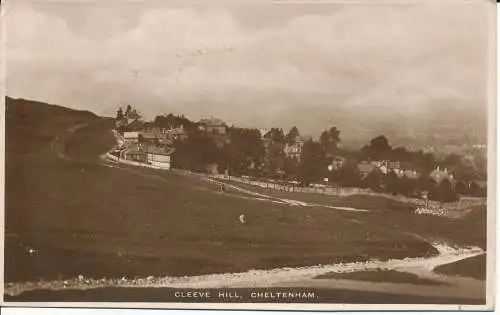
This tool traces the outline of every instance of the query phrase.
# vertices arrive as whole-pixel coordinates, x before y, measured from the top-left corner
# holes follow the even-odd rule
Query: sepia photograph
[[[101,0],[8,0],[1,3],[2,116],[3,182],[4,186],[2,304],[8,306],[80,306],[213,309],[392,310],[492,310],[494,306],[496,98],[496,2],[488,0],[351,0],[253,0]]]

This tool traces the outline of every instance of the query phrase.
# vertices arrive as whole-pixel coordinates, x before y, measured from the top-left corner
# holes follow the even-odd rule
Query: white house
[[[137,143],[138,141],[139,136],[139,132],[124,132],[123,134],[123,138],[124,138],[126,143]]]
[[[146,159],[148,164],[152,165],[154,167],[161,169],[169,170],[171,167],[171,154],[172,154],[174,150],[172,149],[165,149],[157,147],[148,147],[147,150]]]

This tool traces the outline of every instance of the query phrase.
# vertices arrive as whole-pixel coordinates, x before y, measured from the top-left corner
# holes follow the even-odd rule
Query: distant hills
[[[332,106],[331,110],[325,111],[324,106],[300,106],[296,104],[280,107],[278,111],[259,112],[254,109],[252,113],[247,112],[250,108],[241,109],[238,113],[228,112],[224,115],[212,114],[225,120],[228,124],[240,127],[255,128],[263,128],[280,127],[287,131],[293,126],[297,126],[301,134],[317,138],[323,130],[335,125],[340,129],[341,146],[354,148],[365,145],[372,138],[381,134],[385,135],[393,145],[417,148],[422,148],[427,146],[440,147],[452,145],[470,145],[487,142],[487,117],[484,107],[473,110],[457,105],[447,103],[431,108],[423,108],[403,111],[394,109],[380,110],[372,110],[339,106]],[[59,116],[71,113],[66,119],[87,119],[98,116],[89,111],[75,110],[60,106],[28,100],[7,98],[7,117],[8,121],[16,125],[17,132],[28,132],[22,126],[40,126],[39,130],[46,130],[59,127],[53,126],[55,115]],[[168,113],[170,107],[165,108],[158,104],[147,110],[151,118]],[[188,118],[195,120],[200,117],[191,117],[186,107],[184,115]],[[202,115],[210,117],[210,111],[208,107]],[[12,106],[16,107],[15,113],[8,110]],[[106,115],[114,116],[109,110]],[[142,104],[132,104],[140,108]],[[57,120],[64,125],[64,120]],[[37,121],[28,121],[33,118]]]

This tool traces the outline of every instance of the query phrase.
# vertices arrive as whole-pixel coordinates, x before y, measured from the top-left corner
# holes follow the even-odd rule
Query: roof
[[[395,173],[400,177],[406,177],[410,179],[415,179],[419,178],[420,174],[414,170],[401,170]]]
[[[199,124],[215,126],[223,126],[226,124],[221,119],[215,118],[210,118],[208,119],[202,119],[198,122]]]
[[[366,162],[362,162],[357,165],[358,170],[363,173],[368,173],[372,172],[375,168],[375,166],[370,163]]]
[[[182,135],[187,134],[187,133],[183,127],[182,126],[168,131],[170,133],[174,135]]]
[[[159,138],[157,139],[163,138],[167,138],[167,134],[159,132],[153,131],[149,132],[141,132],[142,137],[146,139],[152,139]]]
[[[138,119],[135,119],[127,125],[127,128],[130,130],[138,131],[143,128],[144,125],[145,124]]]
[[[138,138],[139,133],[137,132],[124,132],[123,135],[124,138],[127,139],[133,139]]]
[[[127,154],[145,154],[143,147],[139,146],[132,146],[124,150],[124,153]]]
[[[163,155],[171,155],[174,151],[174,149],[172,148],[166,148],[154,146],[150,146],[147,148],[147,152],[148,154]]]
[[[430,177],[435,180],[435,181],[440,182],[446,178],[451,181],[455,180],[454,179],[452,174],[448,173],[448,171],[446,170],[440,170],[439,168],[437,169],[436,169],[429,174],[429,178]]]

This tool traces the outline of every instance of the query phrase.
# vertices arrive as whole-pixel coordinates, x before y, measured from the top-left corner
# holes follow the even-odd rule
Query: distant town
[[[442,202],[456,201],[461,196],[485,197],[487,188],[486,144],[477,144],[464,151],[449,154],[439,157],[431,150],[412,151],[403,146],[393,148],[385,135],[377,135],[359,150],[343,149],[341,145],[341,131],[334,126],[324,130],[317,141],[310,137],[302,137],[297,127],[293,127],[287,132],[280,128],[260,129],[241,128],[228,125],[220,119],[212,117],[194,122],[185,117],[171,114],[156,117],[153,121],[144,121],[137,111],[129,104],[125,109],[119,108],[116,117],[116,136],[119,144],[111,153],[115,158],[146,165],[159,169],[176,169],[205,174],[220,174],[273,181],[296,186],[315,187],[359,187],[381,192],[410,197],[423,197]]]

